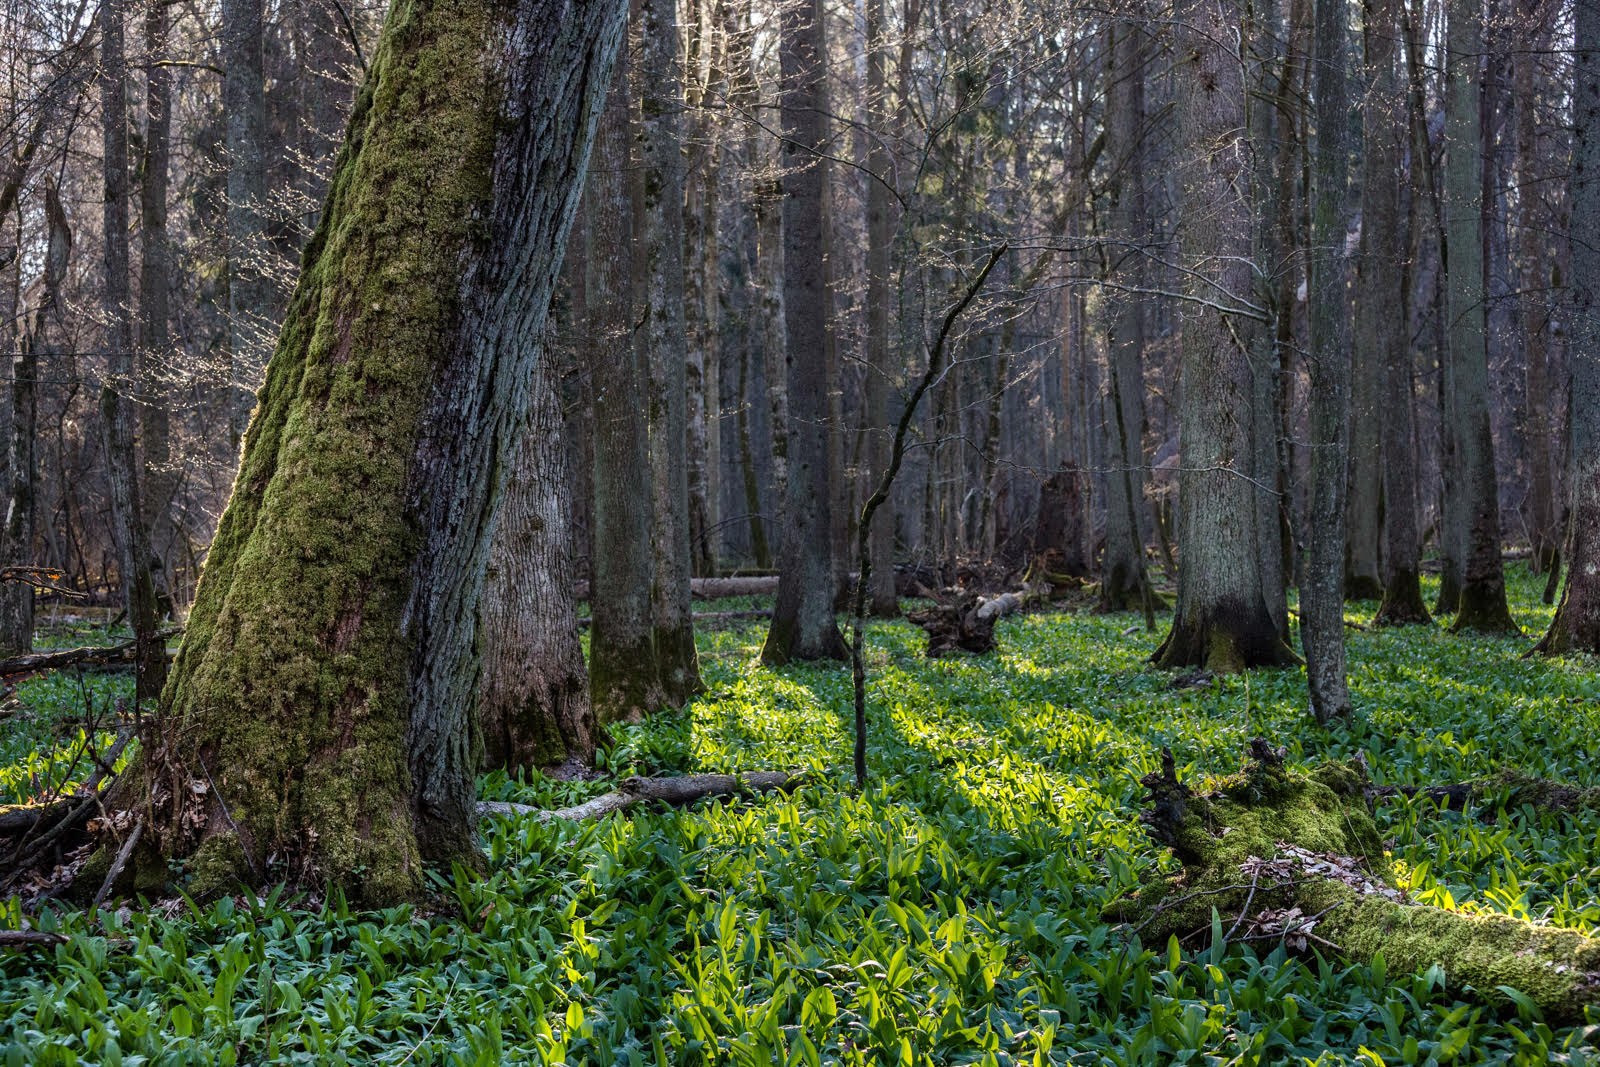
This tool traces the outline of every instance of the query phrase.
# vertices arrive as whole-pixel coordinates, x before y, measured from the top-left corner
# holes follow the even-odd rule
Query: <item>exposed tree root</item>
[[[659,801],[676,806],[682,806],[707,797],[738,795],[796,788],[808,780],[808,771],[780,772],[745,772],[737,775],[709,774],[664,778],[628,777],[619,784],[619,789],[572,807],[554,810],[501,801],[479,801],[477,811],[480,816],[532,816],[546,822],[554,820],[581,821],[624,810],[642,802]]]
[[[1241,773],[1218,781],[1206,793],[1195,793],[1178,780],[1170,753],[1164,754],[1163,771],[1144,778],[1151,804],[1140,817],[1155,838],[1169,845],[1183,866],[1179,873],[1150,882],[1121,914],[1146,941],[1203,939],[1212,931],[1214,908],[1229,939],[1245,941],[1279,941],[1292,948],[1329,950],[1362,963],[1382,954],[1393,974],[1440,965],[1453,988],[1468,987],[1487,997],[1502,984],[1526,994],[1552,1022],[1581,1020],[1585,1006],[1600,1006],[1600,942],[1574,930],[1543,926],[1505,916],[1465,913],[1412,903],[1398,882],[1367,808],[1373,791],[1359,762],[1328,763],[1305,775],[1285,769],[1281,752],[1259,738],[1251,744],[1252,760]]]

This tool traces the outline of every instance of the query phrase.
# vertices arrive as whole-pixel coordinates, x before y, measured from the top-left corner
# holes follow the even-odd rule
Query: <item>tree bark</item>
[[[890,358],[891,316],[891,260],[895,226],[891,181],[894,175],[887,140],[889,133],[888,70],[890,59],[883,0],[865,0],[866,60],[865,116],[870,128],[866,184],[867,287],[866,300],[866,375],[864,423],[866,427],[869,485],[880,485],[889,464],[892,445],[890,402],[893,368]],[[874,523],[868,540],[869,564],[868,612],[880,618],[899,615],[893,568],[894,526],[892,513],[888,520]]]
[[[241,471],[212,546],[176,665],[163,698],[168,713],[127,781],[129,803],[151,797],[146,835],[166,858],[187,857],[195,893],[219,891],[241,876],[340,886],[366,904],[419,895],[423,861],[475,863],[477,617],[496,498],[527,414],[544,323],[626,12],[620,1],[401,0],[392,6],[340,153],[332,186],[245,440]]]
[[[1345,252],[1347,193],[1347,136],[1348,108],[1345,70],[1346,6],[1344,0],[1317,0],[1315,7],[1315,56],[1313,83],[1317,137],[1313,183],[1314,204],[1311,236],[1310,317],[1312,347],[1309,384],[1312,457],[1310,501],[1311,553],[1301,585],[1302,634],[1312,712],[1319,724],[1350,716],[1343,617],[1347,514],[1345,497],[1349,479],[1351,359],[1346,318],[1348,296]]]
[[[1571,377],[1569,465],[1571,511],[1567,533],[1567,577],[1555,617],[1536,650],[1548,654],[1574,652],[1600,653],[1600,7],[1589,0],[1578,0],[1575,25],[1573,170],[1571,175],[1572,325],[1567,348]]]
[[[1463,547],[1460,606],[1452,631],[1473,630],[1492,633],[1518,633],[1507,606],[1501,555],[1501,537],[1494,447],[1489,410],[1482,230],[1480,75],[1483,47],[1481,0],[1449,0],[1447,37],[1445,206],[1447,214],[1449,354],[1453,394],[1451,418],[1459,458],[1460,500],[1454,511],[1455,539]]]
[[[846,649],[834,616],[835,581],[828,435],[830,431],[826,343],[827,303],[822,266],[822,195],[820,85],[823,73],[817,6],[811,2],[786,5],[780,17],[782,155],[783,289],[789,425],[785,508],[780,556],[780,577],[773,620],[761,653],[763,664],[781,665],[795,659],[845,659]]]
[[[1385,582],[1375,624],[1394,625],[1431,622],[1420,588],[1420,539],[1417,520],[1417,467],[1413,442],[1412,356],[1408,339],[1411,282],[1406,264],[1405,230],[1400,219],[1400,163],[1406,148],[1405,102],[1396,67],[1399,33],[1398,0],[1366,0],[1363,19],[1367,86],[1364,125],[1363,217],[1357,321],[1363,324],[1363,339],[1372,345],[1381,389],[1382,535]]]
[[[1185,209],[1179,245],[1188,299],[1180,302],[1182,394],[1180,412],[1179,590],[1172,629],[1152,659],[1163,667],[1199,665],[1218,672],[1296,662],[1267,607],[1258,552],[1251,425],[1237,414],[1251,409],[1252,377],[1248,358],[1236,343],[1230,328],[1234,310],[1252,294],[1249,205],[1245,201],[1248,162],[1241,69],[1223,45],[1239,14],[1229,0],[1183,0],[1174,16],[1178,57],[1177,129],[1182,131],[1179,171]]]
[[[649,454],[647,411],[648,388],[642,343],[636,335],[633,220],[636,216],[630,152],[632,121],[626,60],[620,62],[597,134],[585,205],[587,323],[585,333],[594,404],[594,528],[590,692],[595,715],[602,724],[620,720],[636,721],[658,709],[665,702],[654,644],[651,458]]]
[[[172,614],[171,574],[176,532],[173,515],[177,485],[171,454],[167,383],[172,377],[169,328],[172,253],[167,221],[171,127],[171,69],[162,62],[171,25],[166,0],[145,0],[144,30],[147,60],[146,81],[146,123],[141,170],[141,254],[139,296],[141,335],[139,378],[141,398],[139,409],[144,503],[149,519],[151,564],[158,617]]]
[[[164,648],[150,638],[156,628],[155,595],[137,460],[132,413],[123,400],[136,394],[133,318],[129,292],[130,278],[126,65],[123,30],[124,11],[119,0],[100,0],[104,210],[103,309],[106,320],[107,375],[100,394],[99,404],[121,584],[129,623],[136,642],[136,699],[152,700],[160,695],[167,669]]]
[[[643,189],[637,224],[639,243],[645,257],[642,342],[648,355],[650,459],[654,517],[652,610],[654,651],[666,702],[680,707],[703,689],[695,645],[689,582],[692,564],[686,448],[686,369],[688,354],[684,312],[683,180],[679,115],[683,104],[675,0],[639,0],[640,143]]]
[[[268,251],[265,238],[266,162],[266,119],[264,38],[264,0],[224,0],[222,12],[223,107],[225,122],[228,258],[228,331],[231,396],[228,412],[230,444],[237,449],[255,402],[254,393],[271,350],[270,283],[266,270]]]

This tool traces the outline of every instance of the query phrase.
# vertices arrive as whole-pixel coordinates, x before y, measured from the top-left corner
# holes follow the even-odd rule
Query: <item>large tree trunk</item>
[[[866,428],[869,485],[879,486],[889,465],[892,442],[890,406],[893,367],[890,359],[891,299],[891,256],[894,239],[893,196],[889,184],[895,177],[886,141],[889,126],[888,67],[890,61],[883,0],[865,0],[866,56],[866,123],[877,133],[869,137],[866,203],[867,271],[866,316],[866,375],[864,424]],[[892,617],[900,613],[893,572],[894,521],[892,513],[875,523],[869,533],[869,570],[868,609],[873,616]]]
[[[572,763],[591,767],[600,732],[593,715],[575,611],[571,529],[571,486],[562,434],[560,378],[545,346],[532,367],[529,420],[508,466],[494,518],[478,620],[483,660],[477,710],[486,767],[541,770]]]
[[[785,5],[780,20],[781,85],[780,108],[783,131],[783,295],[788,373],[788,448],[779,585],[773,620],[761,653],[764,664],[780,665],[794,659],[845,658],[846,650],[834,616],[835,585],[831,488],[829,484],[829,408],[826,342],[827,302],[822,269],[822,170],[818,154],[822,142],[820,29],[816,4],[804,2]]]
[[[681,706],[703,689],[697,660],[689,586],[692,560],[686,454],[686,378],[687,346],[684,311],[682,172],[679,115],[683,104],[675,0],[640,0],[639,13],[642,192],[637,234],[645,259],[641,338],[648,356],[650,458],[654,516],[653,645],[666,702]]]
[[[265,239],[266,157],[266,122],[264,36],[264,0],[224,0],[222,8],[223,107],[225,122],[228,258],[228,329],[231,395],[228,409],[230,444],[237,449],[254,403],[254,392],[270,350],[270,279],[265,271],[269,254]]]
[[[1114,473],[1107,479],[1105,547],[1102,556],[1098,610],[1114,612],[1142,606],[1148,595],[1143,521],[1146,478],[1143,445],[1144,404],[1143,357],[1147,298],[1142,293],[1112,289],[1105,293],[1112,319],[1107,342],[1111,413],[1106,422],[1108,454]],[[1145,246],[1143,170],[1144,72],[1143,26],[1133,19],[1110,24],[1105,154],[1111,163],[1108,263],[1113,282],[1133,290],[1143,289]]]
[[[119,0],[101,0],[101,93],[103,136],[104,211],[103,308],[106,320],[107,373],[99,399],[119,571],[127,617],[136,641],[136,697],[140,701],[158,698],[166,677],[165,645],[153,638],[156,627],[155,589],[150,564],[150,550],[141,497],[132,412],[125,400],[136,395],[133,318],[130,306],[130,275],[126,64],[123,41],[123,9]]]
[[[591,699],[598,721],[637,720],[659,708],[665,701],[654,650],[652,602],[652,487],[646,402],[648,394],[643,345],[636,336],[632,219],[636,216],[630,150],[632,123],[626,62],[620,62],[597,134],[584,211],[586,250],[586,342],[594,404],[594,530],[590,675]]]
[[[1569,475],[1571,480],[1566,582],[1556,615],[1537,650],[1548,653],[1579,651],[1600,654],[1600,7],[1586,0],[1577,3],[1573,98],[1576,102],[1571,187],[1573,314],[1568,350],[1571,378]]]
[[[156,592],[158,617],[172,613],[171,579],[176,530],[172,515],[177,484],[176,470],[171,457],[167,382],[172,379],[168,325],[172,258],[167,222],[171,125],[171,69],[162,62],[170,26],[166,0],[145,0],[145,22],[147,113],[143,150],[141,196],[141,257],[139,295],[141,334],[139,376],[141,399],[139,409],[142,458],[143,499],[149,520],[151,565]]]
[[[1218,672],[1295,662],[1267,606],[1258,554],[1251,424],[1238,416],[1251,408],[1251,365],[1230,330],[1233,311],[1252,295],[1250,205],[1246,203],[1248,151],[1244,130],[1244,92],[1238,60],[1222,45],[1239,15],[1229,0],[1184,0],[1174,18],[1178,57],[1177,128],[1184,134],[1179,157],[1184,211],[1180,243],[1188,299],[1180,303],[1182,382],[1180,417],[1179,590],[1172,629],[1153,657],[1161,666],[1201,665]]]
[[[1301,586],[1302,637],[1312,713],[1319,723],[1350,715],[1343,618],[1346,541],[1351,365],[1346,316],[1348,299],[1345,254],[1347,187],[1347,94],[1345,68],[1346,6],[1343,0],[1318,0],[1315,6],[1315,55],[1313,82],[1317,136],[1313,182],[1312,254],[1309,291],[1311,338],[1309,394],[1312,452],[1310,502],[1310,556]]]
[[[196,893],[224,888],[238,875],[340,885],[370,904],[419,894],[423,861],[474,861],[476,622],[496,497],[527,414],[546,314],[622,28],[621,1],[399,0],[392,8],[338,159],[334,180],[245,441],[242,466],[218,529],[164,702],[163,734],[145,747],[129,799],[156,794],[147,835],[166,857],[188,857]]]
[[[1367,80],[1364,125],[1363,217],[1357,311],[1365,342],[1372,344],[1381,391],[1381,457],[1382,461],[1384,590],[1375,623],[1389,625],[1431,622],[1419,585],[1420,541],[1417,518],[1417,475],[1413,433],[1412,357],[1408,337],[1410,279],[1406,270],[1406,229],[1401,226],[1399,168],[1406,147],[1405,101],[1396,70],[1398,35],[1397,0],[1366,0],[1363,19]],[[1419,190],[1412,198],[1413,219],[1422,195]]]
[[[1453,515],[1455,538],[1463,550],[1459,610],[1452,631],[1519,632],[1507,606],[1502,563],[1498,494],[1489,406],[1482,231],[1480,68],[1483,53],[1482,0],[1449,0],[1447,49],[1445,206],[1448,250],[1449,357],[1453,392],[1451,419],[1458,456],[1459,500]]]

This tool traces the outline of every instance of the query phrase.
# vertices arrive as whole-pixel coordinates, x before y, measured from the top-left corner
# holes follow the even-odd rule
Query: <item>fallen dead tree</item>
[[[1225,941],[1280,942],[1291,948],[1329,950],[1360,963],[1382,954],[1392,974],[1440,965],[1453,987],[1468,986],[1486,996],[1502,984],[1525,994],[1552,1022],[1581,1020],[1585,1006],[1600,1006],[1600,943],[1575,930],[1543,926],[1502,915],[1470,914],[1414,903],[1397,881],[1368,808],[1373,793],[1360,761],[1328,763],[1305,775],[1286,769],[1282,752],[1257,739],[1245,770],[1198,794],[1178,780],[1170,752],[1165,752],[1162,771],[1142,779],[1151,796],[1141,819],[1155,838],[1171,847],[1183,869],[1147,883],[1121,915],[1145,942],[1163,943],[1169,936],[1190,942],[1211,936],[1214,915],[1220,916]]]
[[[1021,609],[1026,602],[1027,592],[1009,592],[986,598],[972,592],[954,590],[941,594],[920,586],[917,595],[935,601],[931,607],[908,612],[906,618],[929,634],[925,655],[932,660],[957,650],[983,655],[995,649],[994,626],[998,620]]]
[[[88,646],[49,652],[32,653],[0,660],[0,677],[58,669],[75,665],[95,665],[132,664],[135,660],[137,642],[130,640],[115,645],[107,646]],[[181,633],[181,629],[168,629],[152,635],[152,639],[163,642]],[[173,654],[168,652],[169,661]]]
[[[758,772],[736,774],[707,774],[657,778],[630,777],[622,780],[617,790],[569,808],[547,809],[503,801],[481,801],[476,805],[480,816],[531,816],[547,822],[554,820],[581,821],[624,810],[641,803],[658,801],[675,806],[683,806],[705,798],[791,790],[808,780],[808,772]]]

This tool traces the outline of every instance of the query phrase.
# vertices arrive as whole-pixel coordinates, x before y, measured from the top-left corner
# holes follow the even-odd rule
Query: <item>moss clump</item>
[[[233,890],[250,880],[251,872],[246,855],[237,835],[230,830],[207,838],[197,850],[184,862],[183,871],[187,878],[187,891],[194,899],[202,901],[211,899]]]

